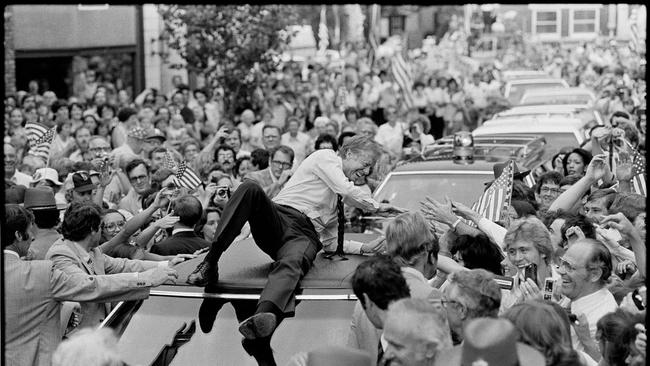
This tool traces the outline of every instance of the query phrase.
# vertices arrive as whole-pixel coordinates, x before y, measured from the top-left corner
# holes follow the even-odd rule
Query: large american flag
[[[632,167],[633,177],[631,180],[632,190],[636,193],[647,197],[647,191],[645,179],[646,176],[645,171],[645,160],[641,154],[635,148],[633,155],[633,162]]]
[[[52,129],[47,129],[44,133],[34,140],[30,142],[30,147],[29,154],[35,156],[42,158],[46,161],[50,160],[49,159],[50,151],[50,147],[56,132],[56,127],[50,128]],[[36,132],[33,132],[33,136],[35,136]],[[28,133],[28,141],[29,139],[29,130]]]
[[[188,166],[185,161],[184,161],[179,164],[178,171],[176,174],[176,183],[179,187],[183,187],[187,188],[191,190],[196,189],[202,182],[198,175]]]
[[[480,215],[494,222],[501,220],[503,215],[507,212],[507,209],[510,204],[513,186],[514,170],[514,160],[510,160],[502,173],[481,196],[479,200],[473,207]]]
[[[405,103],[408,108],[412,108],[414,104],[412,95],[413,79],[407,64],[400,52],[395,52],[391,60],[391,72],[396,82],[402,91]]]

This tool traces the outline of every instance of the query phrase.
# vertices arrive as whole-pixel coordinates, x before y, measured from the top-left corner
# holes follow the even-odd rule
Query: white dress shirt
[[[354,185],[344,174],[342,168],[342,160],[332,149],[316,150],[304,160],[273,201],[278,204],[293,207],[310,218],[317,232],[326,251],[332,251],[336,248],[337,229],[337,194],[342,195],[345,203],[364,210],[375,211],[380,206],[365,190]],[[358,253],[361,246],[359,242],[346,241],[343,248],[350,253]]]
[[[608,289],[604,287],[595,292],[572,301],[570,307],[573,314],[577,315],[583,313],[588,320],[591,339],[596,339],[597,325],[598,320],[608,313],[615,311],[618,307],[616,300]],[[572,338],[574,341],[574,348],[579,351],[584,351],[583,345],[578,341],[573,328],[571,328]]]

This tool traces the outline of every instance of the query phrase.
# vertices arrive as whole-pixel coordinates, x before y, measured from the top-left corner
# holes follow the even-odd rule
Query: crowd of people
[[[545,46],[535,50],[536,66],[572,85],[590,88],[599,96],[595,106],[606,124],[600,134],[593,132],[591,152],[576,146],[564,148],[552,159],[553,170],[540,175],[531,189],[522,182],[525,172],[515,177],[510,205],[503,219],[495,223],[452,198],[443,202],[423,197],[421,212],[411,212],[372,200],[372,192],[396,164],[417,155],[442,136],[472,130],[509,105],[503,99],[501,73],[529,54],[518,55],[464,74],[428,69],[426,54],[411,55],[413,108],[408,107],[385,59],[368,64],[368,49],[348,44],[341,53],[343,66],[290,62],[263,78],[252,96],[241,104],[234,116],[225,113],[223,88],[190,88],[177,76],[168,94],[149,87],[135,97],[104,83],[89,69],[84,94],[65,98],[34,87],[5,97],[5,220],[3,231],[6,330],[5,357],[9,365],[51,365],[70,365],[76,342],[93,340],[83,328],[99,326],[116,300],[147,298],[150,288],[177,280],[176,264],[209,252],[187,281],[213,292],[218,279],[218,260],[233,242],[249,236],[277,263],[255,311],[238,328],[247,340],[269,340],[278,324],[294,312],[293,292],[320,250],[374,256],[357,268],[351,284],[359,300],[353,315],[347,348],[334,351],[369,364],[434,365],[474,364],[543,365],[640,365],[645,363],[645,199],[631,183],[638,152],[645,153],[645,64],[636,63],[614,43],[587,43],[576,48]],[[381,237],[365,244],[343,238],[360,212],[392,216]],[[45,159],[30,146],[29,123],[56,130]],[[194,190],[180,184],[179,165],[194,171],[201,182]],[[202,329],[209,331],[215,316],[207,301],[199,314]],[[324,354],[317,351],[298,355],[291,361],[301,365]],[[617,138],[616,151],[609,152],[606,138]],[[616,166],[610,166],[608,155],[616,155]],[[508,289],[498,284],[505,279],[511,280]],[[269,355],[254,353],[259,360]]]

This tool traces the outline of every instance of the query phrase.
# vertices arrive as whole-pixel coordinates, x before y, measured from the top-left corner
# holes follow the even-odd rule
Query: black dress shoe
[[[200,287],[204,287],[210,284],[216,285],[218,281],[218,265],[215,263],[214,265],[210,265],[207,261],[202,261],[196,268],[188,277],[186,281],[189,284]]]
[[[220,310],[226,301],[222,299],[205,298],[200,307],[198,316],[199,320],[200,327],[203,333],[209,333],[212,329],[217,315]]]
[[[247,339],[251,340],[268,337],[273,333],[277,325],[277,318],[275,314],[268,312],[263,312],[261,313],[257,313],[240,323],[239,330],[242,335]]]
[[[261,338],[253,340],[247,339],[242,339],[242,345],[245,351],[250,355],[254,357],[258,364],[258,366],[277,366],[273,355],[273,351],[270,345],[270,338]]]

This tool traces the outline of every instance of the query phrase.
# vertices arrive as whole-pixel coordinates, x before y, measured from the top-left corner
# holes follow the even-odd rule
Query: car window
[[[533,83],[527,83],[512,85],[510,89],[510,92],[507,98],[514,105],[518,105],[524,93],[527,91],[535,89],[558,88],[564,88],[565,86],[564,84],[559,82],[555,83],[540,83],[537,82]]]
[[[375,195],[375,199],[380,202],[387,201],[392,204],[411,210],[420,210],[419,202],[428,196],[437,200],[442,201],[446,195],[453,199],[470,206],[479,198],[483,191],[485,182],[493,180],[493,173],[484,171],[473,174],[418,174],[400,175],[392,174],[381,188]]]
[[[125,362],[131,365],[150,365],[166,344],[171,344],[178,329],[194,320],[196,324],[196,329],[190,340],[179,348],[177,353],[170,365],[175,366],[231,365],[248,366],[258,365],[255,359],[247,354],[241,343],[243,337],[238,331],[238,321],[234,306],[228,302],[219,311],[212,330],[208,333],[203,333],[199,326],[198,311],[203,299],[189,298],[150,296],[134,314],[119,340],[118,349]],[[355,301],[344,300],[322,301],[305,301],[299,303],[296,308],[296,316],[282,321],[272,337],[271,345],[275,362],[279,365],[286,365],[294,354],[314,349],[326,345],[346,346]],[[248,304],[236,305],[240,311],[250,306],[254,311],[256,301]]]

